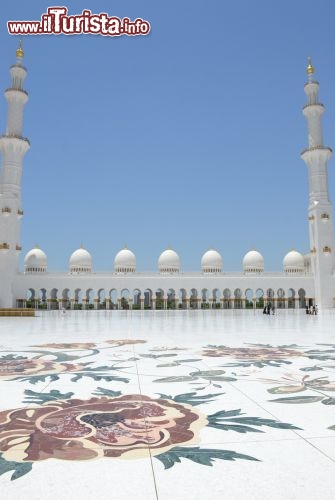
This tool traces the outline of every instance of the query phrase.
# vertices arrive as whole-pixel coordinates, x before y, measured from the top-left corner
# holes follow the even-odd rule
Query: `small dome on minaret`
[[[314,68],[311,61],[311,57],[308,57],[308,65],[306,70],[308,75],[310,75],[314,74]]]
[[[21,58],[23,58],[24,54],[23,48],[22,45],[22,39],[20,38],[19,42],[19,46],[17,50],[16,51],[16,57]]]

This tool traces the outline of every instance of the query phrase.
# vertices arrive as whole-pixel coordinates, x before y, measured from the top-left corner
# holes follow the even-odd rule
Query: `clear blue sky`
[[[83,243],[92,255],[95,270],[112,270],[115,253],[126,244],[136,253],[139,270],[156,270],[158,255],[169,245],[179,253],[183,271],[199,270],[201,254],[212,245],[223,255],[224,270],[240,270],[243,256],[253,246],[263,253],[266,270],[281,270],[284,254],[292,248],[305,252],[309,250],[307,218],[308,189],[307,169],[299,154],[307,145],[306,124],[301,112],[305,99],[303,89],[307,56],[311,54],[316,71],[315,77],[321,84],[320,100],[325,104],[324,127],[325,144],[335,147],[335,88],[334,37],[335,3],[331,0],[295,2],[291,0],[271,1],[227,0],[195,1],[85,1],[66,1],[70,14],[80,14],[84,8],[120,17],[143,18],[151,23],[151,33],[147,36],[111,38],[91,35],[69,36],[24,36],[25,64],[29,71],[25,86],[30,96],[24,115],[24,133],[32,142],[24,163],[23,187],[22,256],[36,243],[48,254],[49,270],[66,270],[70,254]],[[0,88],[9,87],[8,68],[14,61],[18,38],[7,34],[7,20],[38,20],[51,4],[37,0],[31,1],[2,2],[0,38]],[[330,198],[335,201],[334,162],[332,158],[329,165]],[[1,129],[5,130],[6,104],[4,97],[0,100]]]

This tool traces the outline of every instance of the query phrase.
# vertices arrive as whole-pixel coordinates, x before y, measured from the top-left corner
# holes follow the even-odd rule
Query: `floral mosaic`
[[[49,343],[37,345],[32,346],[35,347],[47,348],[56,349],[62,349],[66,350],[71,349],[84,349],[82,350],[91,349],[96,347],[98,346],[94,343],[88,342],[78,342],[74,343]]]
[[[8,356],[4,356],[0,358],[0,379],[9,380],[17,380],[23,377],[26,379],[36,376],[43,378],[49,375],[61,373],[70,373],[75,372],[84,367],[79,364],[59,363],[38,358],[33,358],[31,359],[20,356],[15,356],[10,355]]]
[[[304,355],[304,353],[297,349],[291,349],[290,346],[281,346],[277,347],[269,346],[241,347],[236,347],[236,348],[219,345],[220,346],[213,346],[209,345],[203,350],[201,354],[206,357],[232,358],[236,360],[234,364],[229,366],[248,366],[253,365],[261,367],[268,365],[290,364],[290,358],[296,358]]]
[[[3,459],[14,457],[16,461],[38,461],[54,458],[69,460],[84,460],[105,457],[137,458],[142,456],[149,444],[152,456],[167,451],[177,445],[198,442],[198,430],[208,423],[206,417],[191,406],[164,399],[155,399],[140,395],[125,395],[117,397],[95,397],[88,400],[68,399],[47,403],[35,408],[11,410],[0,413],[0,448]]]
[[[42,381],[49,383],[42,392],[34,391],[24,384],[21,393],[21,406],[0,410],[0,475],[10,471],[12,481],[25,475],[40,462],[47,460],[140,459],[150,455],[168,469],[185,459],[210,467],[217,460],[261,460],[257,453],[246,455],[234,449],[211,448],[201,445],[201,435],[209,427],[217,433],[217,443],[225,442],[222,433],[237,433],[241,434],[265,432],[270,428],[291,431],[303,431],[303,427],[294,423],[252,414],[232,406],[226,392],[230,388],[238,387],[241,380],[260,384],[263,389],[265,402],[275,405],[284,404],[288,405],[318,403],[325,408],[335,404],[335,344],[309,346],[248,344],[236,347],[217,345],[204,346],[200,354],[198,349],[188,349],[182,346],[151,346],[138,339],[112,339],[100,343],[88,342],[50,343],[31,346],[20,352],[0,351],[0,380],[33,384]],[[138,376],[145,377],[155,390],[156,394],[127,393],[127,383],[137,381]],[[86,377],[99,382],[88,398],[76,397],[76,383]],[[65,379],[72,389],[65,394],[52,387],[52,383]],[[128,352],[121,349],[126,345],[133,346]],[[100,359],[112,359],[110,363],[100,363]],[[335,424],[327,427],[329,431],[335,431]],[[216,412],[207,410],[215,403]],[[271,377],[261,375],[266,368],[266,375],[271,371]],[[206,359],[212,359],[210,366],[206,365]],[[166,392],[166,387],[171,387],[171,391]],[[292,370],[287,367],[293,364]]]

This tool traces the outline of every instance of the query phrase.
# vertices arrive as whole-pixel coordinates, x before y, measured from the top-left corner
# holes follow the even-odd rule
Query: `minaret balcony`
[[[310,80],[312,81],[309,81],[304,84],[304,88],[306,88],[308,86],[319,86],[319,82],[315,80]]]
[[[329,246],[325,246],[324,248],[323,246],[323,252],[325,255],[329,255],[331,252],[331,248]]]
[[[17,211],[17,215],[20,220],[24,214],[24,211],[20,209]]]
[[[319,146],[310,147],[305,149],[301,152],[301,156],[303,160],[304,159],[303,157],[308,155],[311,154],[313,155],[318,154],[324,154],[327,158],[325,159],[328,159],[332,153],[332,149],[326,146],[319,145]]]
[[[6,216],[10,215],[11,211],[12,212],[11,208],[7,207],[3,207],[1,211],[3,215],[4,214]]]
[[[14,64],[10,66],[10,69],[15,69],[24,70],[22,71],[27,72],[27,68],[24,66],[20,64]]]
[[[318,106],[323,113],[324,109],[324,105],[321,103],[315,102],[317,103],[309,103],[305,105],[304,105],[302,109],[305,110],[309,108],[312,109],[310,108],[315,108],[315,110]]]
[[[24,90],[25,89],[10,87],[12,88],[7,88],[4,93],[7,94],[5,93],[12,92],[19,92],[25,94],[26,97],[28,97],[28,92]]]
[[[0,250],[4,252],[4,253],[8,252],[8,251],[10,247],[8,243],[4,242],[5,243],[1,243],[0,246]]]
[[[29,139],[24,137],[13,134],[2,134],[4,135],[0,135],[0,139],[17,139],[26,142],[30,147],[30,143]]]
[[[322,213],[321,216],[320,215],[322,221],[325,222],[329,221],[330,217],[329,214],[325,213]]]
[[[21,252],[22,248],[23,247],[17,244],[16,247],[16,251],[17,253]]]
[[[314,221],[314,215],[312,215],[308,217],[308,219],[310,222]]]

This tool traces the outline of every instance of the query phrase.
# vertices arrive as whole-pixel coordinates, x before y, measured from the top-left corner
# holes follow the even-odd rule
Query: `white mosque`
[[[254,249],[244,255],[241,273],[230,273],[224,270],[222,257],[217,250],[210,249],[202,256],[199,272],[182,273],[179,255],[171,248],[162,252],[158,259],[158,269],[150,273],[137,272],[135,254],[126,247],[118,252],[114,260],[114,269],[107,273],[94,272],[92,257],[86,249],[80,248],[73,252],[69,260],[69,269],[62,273],[48,272],[47,255],[39,248],[32,249],[25,255],[23,272],[19,270],[20,238],[20,225],[23,214],[21,203],[21,180],[23,157],[30,147],[29,140],[22,136],[23,110],[29,96],[23,87],[27,71],[23,64],[24,54],[21,43],[16,53],[16,63],[10,68],[11,86],[4,92],[8,103],[8,115],[6,131],[0,138],[2,157],[0,184],[0,308],[71,309],[123,309],[256,308],[270,302],[276,308],[301,308],[315,304],[322,309],[335,307],[334,242],[331,204],[328,193],[327,162],[333,152],[323,144],[321,117],[325,107],[318,100],[319,84],[313,79],[314,69],[310,60],[307,67],[308,80],[304,88],[308,100],[302,111],[308,123],[308,148],[303,151],[301,156],[307,166],[309,182],[309,205],[308,210],[310,251],[306,256],[294,250],[289,251],[283,260],[283,270],[277,273],[265,273],[264,257]]]

